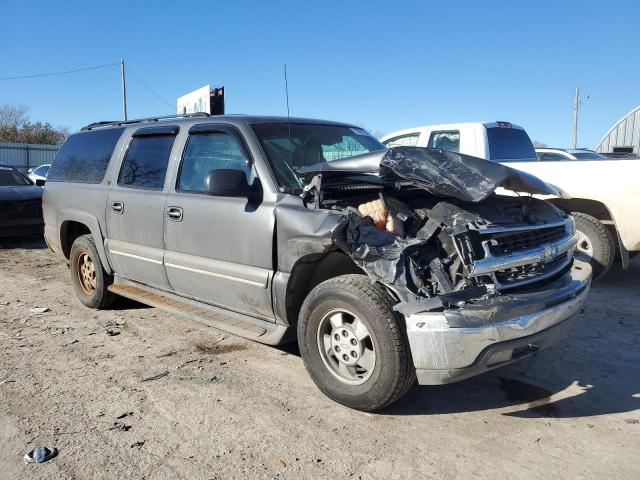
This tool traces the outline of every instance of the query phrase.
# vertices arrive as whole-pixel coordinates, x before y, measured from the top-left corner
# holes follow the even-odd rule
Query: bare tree
[[[535,140],[533,140],[533,146],[536,148],[547,148],[548,146],[548,145],[542,142]]]
[[[12,105],[7,103],[0,106],[0,141],[9,142],[43,144],[59,145],[64,142],[69,135],[68,128],[56,128],[47,122],[30,122],[27,113],[30,109],[24,105]]]
[[[24,105],[12,105],[8,103],[0,105],[0,126],[5,127],[10,127],[19,128],[29,120],[27,115],[29,108]]]

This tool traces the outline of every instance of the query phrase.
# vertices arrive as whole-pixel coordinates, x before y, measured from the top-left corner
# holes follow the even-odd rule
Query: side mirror
[[[36,185],[37,186],[44,187],[46,182],[46,180],[42,179],[36,179],[35,183]]]
[[[34,168],[32,167],[33,168],[28,168],[27,173],[29,174],[33,172]]]
[[[247,183],[245,171],[237,169],[220,169],[212,170],[206,177],[204,183],[204,193],[215,196],[242,197],[251,198],[255,198],[255,190]]]

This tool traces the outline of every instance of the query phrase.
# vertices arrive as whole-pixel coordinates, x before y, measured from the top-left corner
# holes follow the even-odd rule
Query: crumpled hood
[[[5,202],[16,202],[37,199],[41,198],[44,190],[40,187],[31,185],[26,185],[24,186],[0,186],[0,201]]]
[[[385,178],[396,177],[409,181],[414,185],[438,196],[451,197],[470,202],[478,202],[487,198],[499,187],[518,192],[547,195],[564,196],[561,190],[529,174],[502,164],[467,155],[439,149],[432,149],[417,147],[397,147],[335,161],[318,164],[302,169],[302,173],[309,175],[322,174],[346,175],[350,174],[379,173]]]

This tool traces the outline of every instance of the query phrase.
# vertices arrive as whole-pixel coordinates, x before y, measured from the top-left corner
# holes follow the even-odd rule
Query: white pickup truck
[[[391,147],[401,145],[444,149],[503,163],[534,175],[562,189],[571,198],[544,198],[574,215],[580,240],[576,252],[590,261],[595,277],[605,275],[617,257],[626,270],[631,256],[640,250],[640,223],[638,219],[640,204],[640,160],[570,160],[542,161],[537,158],[532,142],[524,129],[508,122],[479,123],[473,122],[424,126],[393,132],[381,138],[382,143]]]

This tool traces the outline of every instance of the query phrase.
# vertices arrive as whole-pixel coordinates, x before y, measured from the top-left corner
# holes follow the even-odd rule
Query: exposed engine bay
[[[573,220],[551,204],[528,195],[532,193],[562,195],[558,190],[534,177],[506,166],[452,152],[412,147],[401,147],[306,168],[310,179],[303,196],[308,207],[337,210],[345,216],[331,234],[332,243],[350,256],[371,278],[393,291],[400,301],[394,308],[404,314],[455,308],[498,296],[529,291],[557,280],[570,270],[575,244]],[[527,195],[499,195],[494,192],[500,187]]]

